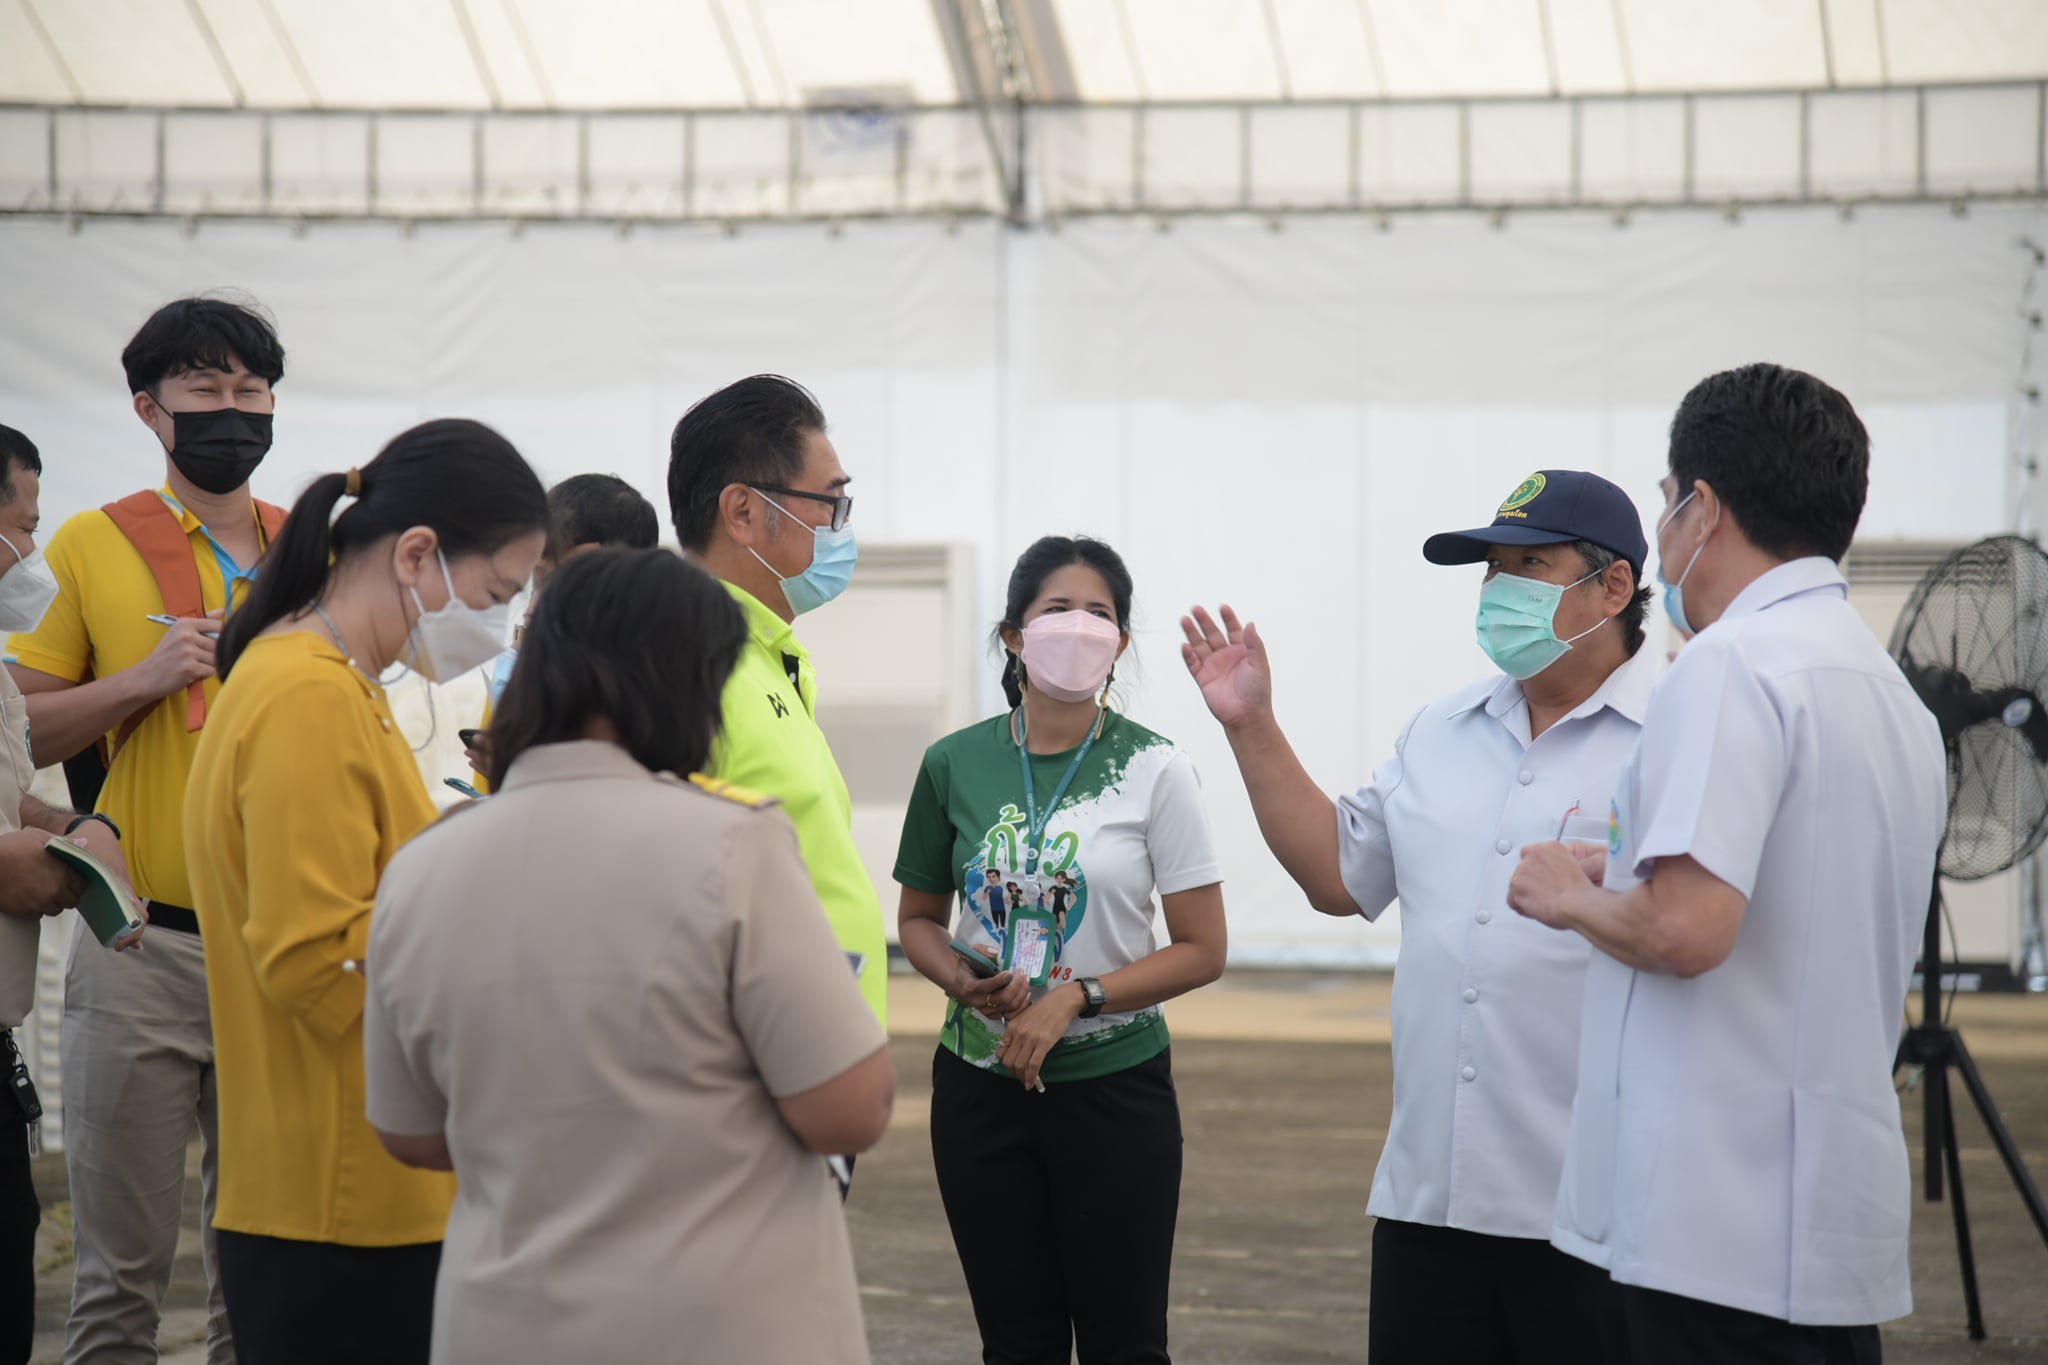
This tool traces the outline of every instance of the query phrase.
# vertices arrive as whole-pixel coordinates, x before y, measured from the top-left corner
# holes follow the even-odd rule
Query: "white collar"
[[[1764,610],[1778,603],[1809,592],[1833,589],[1840,596],[1847,597],[1847,581],[1836,562],[1823,556],[1808,556],[1781,563],[1754,579],[1738,593],[1717,619],[1715,624]]]

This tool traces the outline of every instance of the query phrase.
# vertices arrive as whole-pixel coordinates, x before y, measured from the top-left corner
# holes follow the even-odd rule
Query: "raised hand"
[[[1266,651],[1254,624],[1241,624],[1232,607],[1224,605],[1220,607],[1221,627],[1201,605],[1181,621],[1185,638],[1181,655],[1211,712],[1225,726],[1236,725],[1270,713],[1272,702],[1271,673]]]

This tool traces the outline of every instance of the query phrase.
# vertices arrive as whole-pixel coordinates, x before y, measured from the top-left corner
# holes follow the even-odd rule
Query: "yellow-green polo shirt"
[[[843,777],[815,717],[816,680],[810,659],[788,622],[743,590],[727,582],[727,589],[746,617],[749,636],[722,697],[723,729],[713,754],[710,774],[734,785],[776,798],[795,828],[811,882],[843,949],[865,958],[859,985],[876,1018],[886,1026],[886,946],[880,902],[851,836],[851,800]]]
[[[12,636],[9,648],[18,665],[72,682],[108,677],[146,659],[166,631],[145,617],[167,610],[144,558],[105,512],[96,508],[69,517],[45,545],[45,559],[60,589],[36,631]],[[136,891],[146,898],[188,908],[194,906],[183,840],[185,786],[203,731],[187,731],[186,691],[182,688],[156,704],[115,757],[96,807],[122,828],[124,856]],[[188,536],[198,572],[202,603],[208,611],[228,606],[228,573],[199,519],[174,501],[167,486],[159,491]],[[203,681],[209,712],[221,686],[211,675]],[[237,578],[236,605],[247,595],[247,579]],[[244,575],[254,566],[235,566]]]

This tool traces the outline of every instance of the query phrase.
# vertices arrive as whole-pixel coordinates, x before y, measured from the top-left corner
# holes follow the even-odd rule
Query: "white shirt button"
[[[1477,911],[1476,918],[1480,924],[1490,923],[1491,916],[1491,910],[1483,908]]]
[[[1527,770],[1522,770],[1518,775],[1517,779],[1520,784],[1526,786],[1531,784],[1534,780],[1534,776],[1532,772]]]
[[[1479,992],[1474,988],[1467,988],[1463,993],[1463,999],[1467,1004],[1476,1002],[1479,997]]]
[[[1508,840],[1501,839],[1496,842],[1495,847],[1498,854],[1505,855],[1509,853],[1512,846]]]
[[[1470,1082],[1476,1080],[1476,1069],[1468,1065],[1461,1069],[1460,1075],[1464,1081]]]

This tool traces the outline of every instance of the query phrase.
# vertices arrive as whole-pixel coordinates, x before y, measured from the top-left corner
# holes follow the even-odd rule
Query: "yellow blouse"
[[[206,956],[216,1060],[221,1151],[215,1226],[229,1231],[358,1246],[393,1246],[441,1240],[456,1186],[451,1175],[405,1168],[386,1152],[366,1119],[362,1035],[364,978],[342,964],[364,958],[378,877],[400,846],[432,821],[436,813],[381,689],[364,677],[322,636],[302,631],[258,638],[247,647],[210,711],[185,793],[185,845]]]

